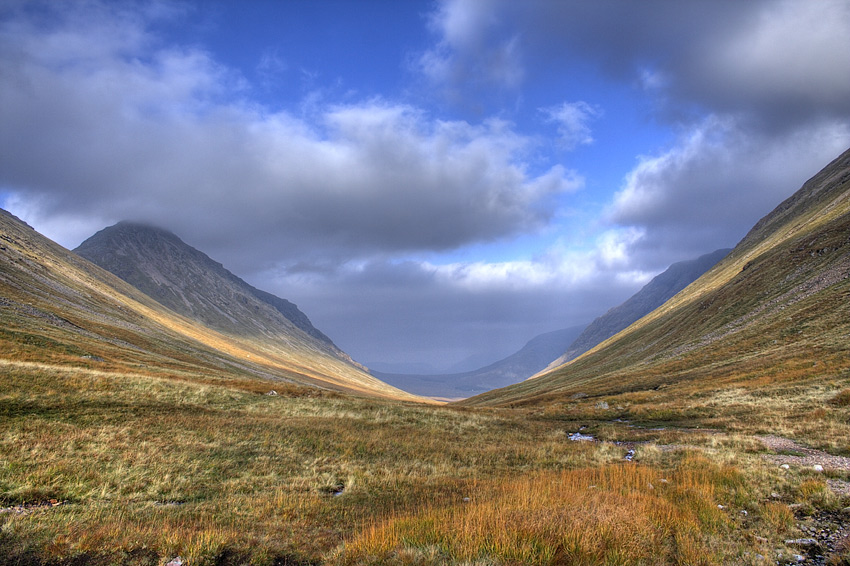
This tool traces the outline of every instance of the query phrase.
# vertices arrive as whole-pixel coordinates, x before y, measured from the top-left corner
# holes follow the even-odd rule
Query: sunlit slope
[[[341,359],[319,352],[307,342],[278,344],[226,335],[174,313],[122,281],[39,234],[7,212],[0,211],[0,368],[25,364],[47,364],[109,372],[158,375],[195,380],[237,380],[245,387],[272,389],[275,385],[256,380],[286,381],[298,385],[318,386],[353,393],[412,400],[417,398],[387,385]]]
[[[521,384],[486,393],[465,402],[469,404],[526,404],[560,400],[579,393],[593,395],[648,389],[688,381],[693,388],[754,387],[782,380],[801,380],[847,376],[850,371],[850,149],[809,180],[800,190],[763,218],[725,259],[662,306],[577,359]]]

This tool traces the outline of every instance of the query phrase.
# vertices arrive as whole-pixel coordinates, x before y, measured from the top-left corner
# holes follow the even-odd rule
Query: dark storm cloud
[[[758,219],[798,188],[804,181],[850,145],[850,5],[842,0],[736,2],[711,0],[689,2],[600,0],[596,2],[535,0],[524,2],[493,0],[487,3],[487,18],[477,17],[485,7],[475,0],[449,0],[434,16],[443,38],[422,60],[424,67],[442,71],[433,78],[451,82],[457,77],[451,70],[482,50],[498,51],[505,40],[514,42],[513,58],[503,60],[502,76],[521,76],[530,82],[543,73],[569,73],[588,61],[596,63],[611,80],[629,84],[650,99],[654,119],[672,125],[679,134],[673,145],[642,156],[609,206],[607,218],[614,226],[630,227],[642,234],[627,250],[633,266],[651,270],[716,248],[734,245]],[[501,86],[521,92],[519,81],[505,81]],[[455,39],[469,36],[477,39],[471,46]]]
[[[850,107],[850,5],[843,0],[777,1],[694,0],[689,2],[600,0],[596,2],[539,0],[516,2],[508,0],[449,0],[435,13],[434,27],[441,32],[441,42],[422,57],[422,67],[436,79],[462,85],[469,58],[495,59],[482,53],[503,51],[510,42],[513,56],[499,58],[501,71],[487,71],[482,77],[509,87],[518,87],[523,76],[532,81],[535,73],[567,73],[579,63],[596,62],[613,77],[656,92],[656,103],[673,117],[692,110],[746,114],[764,128],[791,127],[813,119],[847,117]]]

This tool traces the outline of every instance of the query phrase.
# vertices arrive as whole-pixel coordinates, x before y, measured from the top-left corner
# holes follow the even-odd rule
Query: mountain
[[[578,326],[542,334],[532,339],[519,351],[503,359],[473,371],[450,374],[416,375],[387,373],[371,370],[373,375],[390,384],[415,394],[438,398],[459,399],[522,381],[545,368],[549,362],[561,353],[577,337],[584,327]]]
[[[239,330],[248,323],[234,320],[212,327],[171,310],[105,270],[49,240],[7,212],[0,210],[0,362],[6,368],[24,367],[52,371],[98,371],[116,375],[145,375],[203,382],[226,380],[239,387],[263,392],[275,388],[308,386],[364,395],[413,400],[422,400],[385,384],[338,356],[334,346],[297,328],[294,323],[271,329],[267,317],[259,317],[253,333],[239,334]]]
[[[549,365],[549,370],[573,359],[622,330],[660,306],[694,281],[716,264],[732,250],[721,249],[692,260],[684,261],[673,264],[666,270],[654,278],[631,298],[596,319],[584,330],[561,356]]]
[[[294,327],[314,338],[326,348],[339,353],[329,338],[314,327],[306,315],[290,302],[253,287],[198,250],[185,243],[172,233],[155,227],[125,221],[104,229],[84,241],[74,252],[117,276],[175,312],[203,323],[211,328],[225,332],[247,335],[263,334],[274,338],[292,332]]]
[[[573,360],[526,382],[466,400],[469,405],[508,405],[564,402],[577,396],[622,395],[631,392],[676,388],[690,395],[723,387],[764,391],[780,382],[786,387],[850,377],[850,149],[805,183],[800,190],[757,223],[733,251],[694,283],[637,322]]]

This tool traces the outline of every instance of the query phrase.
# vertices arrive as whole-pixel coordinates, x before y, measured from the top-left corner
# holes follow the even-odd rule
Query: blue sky
[[[0,6],[0,197],[2,206],[70,249],[97,230],[127,218],[167,228],[253,284],[293,301],[337,344],[363,363],[419,364],[441,371],[469,359],[482,364],[511,353],[539,333],[589,322],[632,294],[671,263],[736,244],[752,225],[850,144],[850,4],[844,0],[647,2],[546,0],[339,1],[5,1]]]

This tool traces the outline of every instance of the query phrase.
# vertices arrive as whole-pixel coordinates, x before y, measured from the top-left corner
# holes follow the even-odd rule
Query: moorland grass
[[[766,552],[792,529],[786,505],[767,497],[773,490],[810,507],[838,505],[815,479],[801,473],[784,473],[760,459],[758,443],[742,432],[732,435],[709,431],[654,430],[646,415],[661,414],[682,425],[675,412],[689,410],[676,393],[610,398],[607,410],[590,398],[534,410],[493,410],[438,407],[354,397],[290,386],[271,396],[264,394],[277,384],[178,374],[175,378],[69,368],[6,365],[0,383],[0,507],[56,501],[64,504],[0,514],[0,548],[12,563],[76,560],[75,564],[161,564],[179,554],[190,564],[398,563],[673,564],[748,563],[745,557]],[[833,403],[840,386],[815,388],[797,407],[825,406],[823,419],[846,420],[850,409]],[[635,442],[636,464],[623,461],[628,445],[570,442],[567,435],[583,426],[604,439]],[[713,408],[708,397],[701,400],[714,424],[734,424],[739,411]],[[656,442],[682,445],[681,450],[658,449]],[[778,407],[758,406],[767,416]]]

